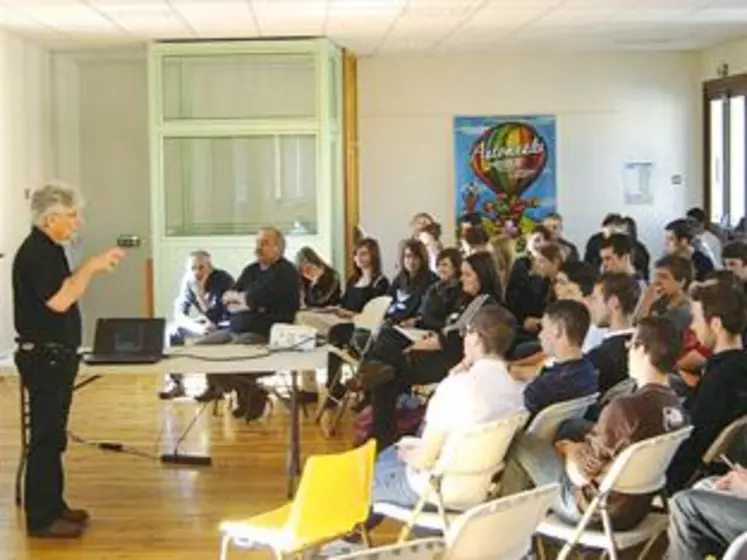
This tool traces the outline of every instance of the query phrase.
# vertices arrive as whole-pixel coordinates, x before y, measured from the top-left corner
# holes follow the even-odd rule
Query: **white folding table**
[[[291,417],[287,458],[288,497],[292,498],[296,479],[300,472],[300,421],[297,395],[298,389],[298,372],[326,367],[327,347],[321,346],[309,351],[269,351],[265,345],[227,345],[205,346],[192,345],[166,349],[166,358],[154,364],[128,365],[93,365],[81,362],[78,375],[80,380],[75,385],[74,392],[103,376],[111,375],[124,376],[154,375],[159,376],[177,372],[196,372],[208,374],[244,374],[289,371],[291,375],[290,400],[290,413]],[[29,431],[28,397],[23,384],[19,382],[21,421],[21,455],[16,476],[16,504],[21,504],[21,487],[28,445]],[[17,374],[12,352],[0,358],[0,377]]]

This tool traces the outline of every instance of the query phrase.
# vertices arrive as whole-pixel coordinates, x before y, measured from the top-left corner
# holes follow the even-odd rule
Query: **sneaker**
[[[186,391],[183,384],[179,383],[175,383],[171,382],[164,390],[160,391],[158,395],[161,400],[170,400],[176,398],[182,397],[186,395]]]
[[[33,538],[48,539],[71,539],[78,538],[83,534],[84,528],[82,524],[71,522],[61,517],[48,526],[42,529],[28,531],[28,536]]]

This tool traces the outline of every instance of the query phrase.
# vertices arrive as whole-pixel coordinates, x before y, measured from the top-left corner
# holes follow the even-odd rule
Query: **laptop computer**
[[[84,361],[89,364],[149,364],[156,363],[164,358],[164,344],[166,323],[164,318],[104,318],[97,320],[95,334],[93,352],[84,356]]]

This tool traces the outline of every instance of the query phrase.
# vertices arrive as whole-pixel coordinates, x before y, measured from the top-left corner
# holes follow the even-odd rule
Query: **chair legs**
[[[597,495],[587,508],[581,520],[574,531],[572,538],[569,542],[565,543],[556,560],[567,560],[580,539],[581,536],[591,520],[593,514],[598,508],[600,500]]]
[[[231,539],[229,535],[224,535],[221,541],[220,560],[227,560],[228,556],[228,550],[231,543]]]
[[[601,511],[602,522],[604,531],[608,541],[608,549],[610,560],[617,560],[617,549],[613,532],[611,520],[607,511],[605,507]]]
[[[422,512],[426,504],[426,499],[421,498],[419,502],[413,510],[409,519],[403,527],[400,532],[396,543],[404,543],[408,539],[417,518]]]

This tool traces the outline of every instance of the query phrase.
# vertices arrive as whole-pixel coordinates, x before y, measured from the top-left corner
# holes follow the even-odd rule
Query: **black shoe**
[[[90,513],[84,509],[73,509],[67,508],[61,513],[61,518],[66,521],[83,525],[89,525],[91,518]]]
[[[201,403],[205,403],[222,399],[223,395],[220,391],[213,387],[208,386],[203,392],[195,397],[195,401]]]
[[[182,383],[174,383],[172,382],[167,388],[159,392],[158,396],[162,400],[170,400],[176,398],[182,397],[186,395],[186,391]]]
[[[28,531],[28,536],[35,538],[48,539],[73,539],[78,538],[83,534],[84,528],[82,524],[71,522],[61,517],[48,526],[42,529]]]

